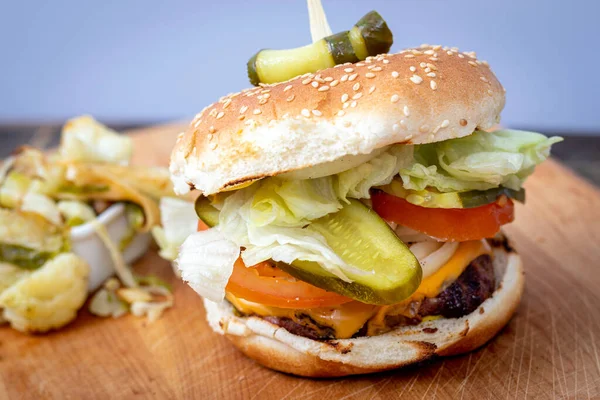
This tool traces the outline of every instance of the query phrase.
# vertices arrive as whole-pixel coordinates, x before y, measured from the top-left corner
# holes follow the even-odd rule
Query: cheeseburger
[[[400,367],[438,355],[452,355],[471,351],[489,341],[509,320],[519,304],[524,283],[521,260],[500,229],[514,219],[514,202],[525,202],[524,181],[549,154],[551,145],[561,140],[532,132],[492,129],[499,121],[506,93],[487,63],[455,48],[425,45],[393,54],[382,54],[295,77],[285,82],[262,85],[224,97],[198,114],[174,145],[170,169],[177,194],[197,191],[198,231],[184,240],[176,263],[183,279],[204,299],[208,322],[214,331],[225,336],[245,354],[271,369],[304,376],[327,377],[375,372]]]

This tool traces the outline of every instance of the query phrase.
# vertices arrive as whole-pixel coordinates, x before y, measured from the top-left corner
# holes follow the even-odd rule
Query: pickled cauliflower
[[[3,308],[3,318],[10,323],[13,328],[23,332],[45,332],[52,329],[60,328],[74,319],[78,310],[84,303],[87,297],[87,287],[89,271],[89,266],[83,259],[72,253],[62,253],[57,256],[29,275],[20,280],[0,294],[0,308]]]

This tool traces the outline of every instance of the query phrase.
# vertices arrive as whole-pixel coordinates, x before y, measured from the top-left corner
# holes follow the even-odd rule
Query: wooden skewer
[[[312,39],[313,42],[317,42],[323,38],[332,34],[332,31],[327,20],[321,1],[322,0],[307,0],[308,9],[310,22],[310,27]]]

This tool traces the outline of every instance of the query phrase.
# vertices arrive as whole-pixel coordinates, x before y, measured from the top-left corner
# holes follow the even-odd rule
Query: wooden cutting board
[[[527,183],[528,197],[526,206],[518,205],[516,222],[506,228],[525,261],[527,283],[523,301],[516,315],[502,332],[486,346],[468,355],[430,361],[419,366],[368,376],[329,380],[310,380],[277,373],[261,367],[243,356],[225,339],[213,333],[206,323],[200,298],[188,287],[172,276],[169,264],[151,251],[136,266],[137,271],[155,273],[174,284],[177,305],[157,322],[151,324],[140,318],[124,317],[115,320],[95,318],[82,310],[77,320],[66,329],[43,336],[27,336],[5,327],[0,329],[0,398],[113,399],[141,398],[266,399],[352,398],[356,399],[429,398],[451,399],[576,398],[600,398],[600,191],[553,160],[540,166]],[[136,146],[135,162],[142,165],[166,164],[176,135],[183,127],[170,125],[133,133]]]

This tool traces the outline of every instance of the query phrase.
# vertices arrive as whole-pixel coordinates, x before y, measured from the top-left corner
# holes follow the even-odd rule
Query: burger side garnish
[[[209,323],[250,357],[273,369],[306,376],[338,376],[379,371],[414,363],[431,356],[463,353],[482,345],[504,326],[517,307],[524,286],[520,259],[499,229],[514,219],[514,202],[525,201],[523,182],[549,154],[551,145],[562,140],[531,132],[508,130],[489,131],[497,122],[505,101],[504,90],[486,63],[455,48],[425,45],[395,54],[384,54],[306,74],[280,83],[264,85],[224,97],[198,114],[175,143],[170,168],[175,189],[180,195],[197,189],[198,230],[183,243],[176,263],[184,280],[204,298]]]

